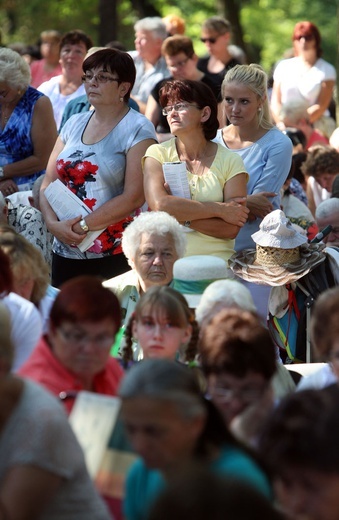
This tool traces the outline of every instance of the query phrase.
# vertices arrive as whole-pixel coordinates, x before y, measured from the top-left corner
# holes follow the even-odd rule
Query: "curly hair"
[[[306,176],[312,176],[316,179],[320,177],[323,173],[336,175],[339,174],[339,152],[333,148],[325,145],[315,146],[309,149],[306,160],[302,163],[301,170]]]

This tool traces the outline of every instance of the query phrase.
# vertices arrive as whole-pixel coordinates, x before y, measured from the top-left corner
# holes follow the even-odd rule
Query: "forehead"
[[[232,82],[225,84],[225,85],[223,89],[224,97],[228,96],[232,97],[236,99],[240,99],[244,98],[249,99],[257,99],[257,94],[255,93],[249,88],[243,84],[238,82]]]
[[[337,210],[333,210],[330,215],[329,215],[326,217],[317,218],[317,222],[318,226],[322,227],[327,225],[330,224],[334,226],[339,226],[339,207]]]
[[[70,43],[72,42],[65,43],[61,49],[62,50],[68,49],[71,48],[80,49],[87,53],[87,49],[85,43],[81,41],[80,41],[76,43]]]
[[[148,40],[152,40],[155,39],[155,36],[152,31],[144,30],[138,30],[140,31],[136,31],[135,34],[136,38]]]
[[[171,56],[165,54],[165,59],[168,64],[178,63],[179,62],[186,59],[187,57],[187,55],[182,51],[181,50],[178,54]]]
[[[238,389],[246,387],[249,385],[254,385],[266,383],[264,376],[258,372],[248,371],[244,377],[237,377],[231,374],[226,372],[222,372],[221,374],[215,374],[211,375],[209,379],[212,383]]]
[[[169,233],[162,235],[143,233],[141,237],[139,248],[141,250],[149,249],[166,250],[175,250],[175,245],[173,236]]]

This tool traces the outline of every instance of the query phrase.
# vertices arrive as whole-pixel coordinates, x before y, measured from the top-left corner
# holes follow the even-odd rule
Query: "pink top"
[[[62,74],[61,66],[59,63],[52,69],[45,70],[45,66],[46,60],[42,59],[32,62],[31,67],[31,84],[34,88],[38,88],[43,82],[47,81],[53,77]]]

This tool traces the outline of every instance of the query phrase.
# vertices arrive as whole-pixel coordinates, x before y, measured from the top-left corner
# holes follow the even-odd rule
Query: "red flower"
[[[82,201],[86,204],[87,208],[88,207],[92,210],[95,205],[97,201],[98,200],[94,198],[90,199],[87,198]]]

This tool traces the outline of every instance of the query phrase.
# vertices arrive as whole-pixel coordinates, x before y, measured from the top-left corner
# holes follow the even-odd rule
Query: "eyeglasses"
[[[204,43],[208,42],[212,44],[216,43],[216,42],[219,37],[212,37],[210,38],[200,38],[200,41]]]
[[[305,35],[301,35],[296,37],[293,39],[300,41],[302,39],[303,39],[308,42],[314,40],[314,36],[313,35],[309,35],[303,36]]]
[[[172,65],[168,65],[167,68],[171,70],[176,70],[185,66],[187,62],[188,62],[190,58],[188,56],[186,59],[181,61],[176,64]]]
[[[169,106],[165,107],[162,109],[162,113],[164,116],[168,116],[173,110],[180,113],[186,111],[190,106],[193,107],[198,108],[196,109],[200,110],[199,107],[193,104],[183,103],[176,103],[176,104]]]
[[[210,398],[220,402],[229,402],[235,398],[241,399],[244,403],[251,403],[261,398],[263,394],[267,389],[268,385],[267,384],[261,387],[251,387],[240,389],[236,389],[210,386],[208,394]]]
[[[114,341],[114,337],[110,335],[104,334],[100,334],[96,336],[90,336],[82,332],[74,331],[66,331],[59,327],[58,332],[62,338],[64,342],[71,343],[77,347],[81,347],[89,343],[93,344],[100,348],[106,348],[111,346]]]
[[[103,73],[94,74],[88,73],[86,73],[86,74],[82,76],[82,82],[85,83],[89,83],[94,80],[95,82],[100,83],[104,83],[116,81],[116,82],[120,83],[120,81],[118,78],[114,78]]]

